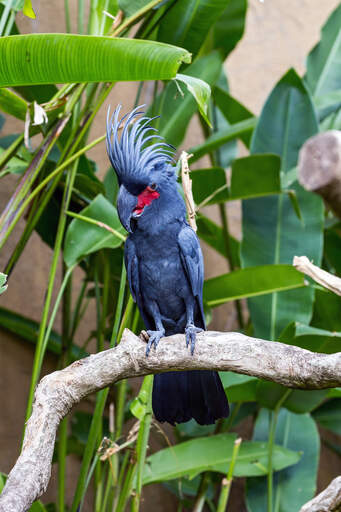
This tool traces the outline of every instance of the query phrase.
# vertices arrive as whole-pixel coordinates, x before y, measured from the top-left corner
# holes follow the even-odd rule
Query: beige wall
[[[250,0],[245,37],[227,61],[226,66],[233,95],[257,114],[273,86],[289,67],[295,67],[301,74],[304,70],[304,62],[306,54],[319,38],[319,29],[329,14],[340,2],[333,0]],[[32,347],[2,331],[0,335],[0,400],[1,406],[0,429],[0,471],[9,471],[17,456],[20,442],[33,357]],[[0,297],[0,304],[39,320],[42,309],[52,252],[42,244],[38,236],[34,233],[10,280],[8,291]],[[33,22],[23,18],[18,21],[23,32],[64,32],[63,0],[46,2],[35,0],[34,5],[39,18]],[[104,133],[105,115],[108,104],[123,103],[126,111],[133,105],[135,83],[117,85],[100,112],[91,135],[91,139]],[[226,329],[236,326],[234,312],[229,305],[215,309],[213,328]],[[205,248],[206,276],[212,276],[224,272],[226,263],[215,253]],[[15,185],[13,177],[1,181],[0,196],[0,207],[3,208]],[[231,231],[239,237],[240,216],[238,204],[230,204],[229,209]],[[93,149],[90,156],[96,159],[103,174],[108,165],[104,144]],[[0,270],[4,267],[21,229],[22,223],[0,256]],[[201,137],[198,125],[193,122],[185,144],[185,149],[198,143]],[[92,310],[84,319],[79,334],[79,339],[84,340],[92,327],[94,315]],[[154,495],[153,500],[160,510],[174,510],[172,502]],[[70,497],[78,470],[77,463],[72,461],[68,481]],[[5,134],[22,128],[22,124],[10,120],[5,126]],[[48,372],[55,367],[55,359],[48,357],[43,372]],[[324,471],[324,480],[341,469],[336,461],[331,471]],[[54,483],[49,486],[48,499],[52,499],[55,494]],[[73,20],[77,2],[71,1]],[[217,213],[213,207],[209,214],[217,218]]]

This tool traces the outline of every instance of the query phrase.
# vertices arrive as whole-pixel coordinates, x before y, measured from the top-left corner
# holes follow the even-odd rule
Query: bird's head
[[[167,183],[175,181],[175,172],[170,164],[173,160],[174,148],[164,142],[163,138],[155,134],[157,130],[149,125],[154,118],[148,118],[138,107],[119,119],[121,105],[118,105],[111,118],[107,115],[107,150],[110,161],[117,175],[120,188],[117,201],[117,208],[121,223],[128,232],[133,232],[140,217],[144,215],[149,210],[152,203],[158,200],[167,189]],[[118,133],[122,127],[122,133],[120,139]]]

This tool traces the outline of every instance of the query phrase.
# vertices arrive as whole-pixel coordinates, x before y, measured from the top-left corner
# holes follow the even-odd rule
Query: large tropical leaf
[[[280,292],[284,293],[285,290],[290,290],[305,287],[305,281],[303,276],[290,265],[263,265],[265,266],[252,267],[246,268],[206,280],[204,284],[204,300],[211,307],[220,305],[228,301],[244,298]]]
[[[275,474],[273,478],[273,501],[272,510],[279,512],[298,512],[303,504],[313,497],[316,489],[316,484],[320,445],[318,432],[314,421],[309,414],[298,415],[282,409],[279,414],[275,437],[275,442],[289,449],[300,450],[303,455],[298,463]],[[246,491],[247,507],[249,512],[263,512],[267,509],[267,480],[264,476],[260,478],[248,478]],[[269,427],[269,412],[263,409],[260,412],[256,422],[253,439],[259,441],[268,439]]]
[[[230,464],[236,434],[225,434],[208,437],[196,438],[159,451],[147,458],[143,479],[144,485],[154,482],[158,482],[185,476],[193,477],[206,470],[226,473]],[[256,442],[244,441],[241,446],[234,470],[234,476],[258,476],[266,474],[268,444],[264,442]],[[280,446],[274,446],[274,467],[276,471],[297,463],[300,457],[296,451],[288,450]]]
[[[158,40],[173,44],[179,45],[185,48],[191,53],[196,54],[199,50],[206,38],[209,30],[212,26],[219,18],[226,7],[226,0],[182,0],[174,3],[162,20],[159,27],[158,36]]]
[[[341,70],[340,66],[341,54],[341,5],[339,5],[332,13],[323,27],[321,34],[321,40],[313,49],[310,53],[307,60],[307,68],[306,81],[310,89],[315,97],[325,97],[336,91],[341,90]],[[341,101],[341,96],[339,102]]]
[[[336,398],[328,401],[315,410],[313,414],[314,419],[323,427],[341,436],[341,402],[340,398]]]
[[[198,230],[197,233],[199,237],[211,247],[221,254],[227,259],[227,246],[224,234],[223,228],[204,215],[200,214],[197,218],[197,226]],[[228,243],[229,247],[229,251],[232,257],[234,263],[238,268],[240,265],[240,260],[239,256],[240,248],[240,242],[230,235],[229,234]]]
[[[225,59],[230,52],[231,52],[242,37],[244,32],[247,7],[247,0],[229,0],[225,9],[221,14],[212,28],[210,36],[213,48],[218,49],[222,52]]]
[[[294,255],[305,254],[318,265],[322,255],[323,205],[321,199],[315,195],[305,191],[295,182],[290,187],[295,190],[303,220],[298,219],[288,196],[284,194],[244,200],[242,208],[243,212],[243,239],[241,247],[242,266],[291,264]],[[317,132],[318,128],[315,114],[309,93],[295,71],[290,70],[280,81],[273,90],[264,107],[253,137],[251,148],[253,154],[266,153],[274,153],[281,157],[281,173],[286,174],[296,165],[299,149],[306,139]],[[270,295],[249,300],[249,308],[257,336],[274,340],[290,321],[310,322],[314,297],[313,288],[307,287],[301,289]]]
[[[21,120],[25,120],[26,113],[27,109],[27,103],[21,98],[17,95],[11,91],[5,88],[0,88],[0,110],[17,118]]]
[[[185,135],[189,123],[192,117],[198,109],[196,102],[192,94],[188,90],[184,90],[181,95],[174,82],[170,82],[156,100],[151,109],[152,115],[162,115],[156,125],[161,135],[165,138],[167,142],[176,146],[180,145]],[[190,66],[186,70],[186,76],[199,78],[211,86],[215,83],[219,76],[222,64],[222,59],[218,52],[214,52],[203,57],[199,58]]]
[[[71,34],[31,34],[5,37],[0,38],[0,86],[8,86],[73,82],[93,82],[127,80],[144,80],[169,79],[173,78],[182,62],[190,62],[190,55],[186,50],[173,46],[157,42],[134,39],[115,38],[100,36],[87,36]]]
[[[310,326],[296,322],[292,322],[287,327],[280,335],[279,340],[284,343],[297,346],[314,352],[327,353],[335,353],[341,351],[341,332],[330,331]]]
[[[100,193],[89,205],[80,212],[83,219],[75,218],[70,224],[66,233],[64,248],[64,259],[67,265],[71,266],[84,256],[104,248],[114,248],[119,247],[122,243],[122,238],[125,231],[119,220],[116,208],[102,195]],[[114,233],[104,228],[103,223],[114,230]],[[86,219],[97,222],[98,224],[87,222]]]

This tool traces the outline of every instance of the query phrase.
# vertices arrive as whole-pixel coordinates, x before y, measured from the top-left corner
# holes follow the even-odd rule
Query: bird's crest
[[[118,177],[120,183],[143,183],[148,182],[150,171],[169,167],[168,166],[173,160],[174,148],[170,145],[164,142],[164,138],[154,133],[158,131],[149,125],[152,121],[160,116],[151,118],[144,115],[144,111],[139,110],[146,105],[136,107],[129,113],[119,119],[121,105],[118,105],[111,117],[109,108],[107,118],[107,136],[106,138],[107,150],[110,161]],[[160,139],[162,140],[148,145],[147,143],[154,139]],[[122,134],[119,140],[118,133],[122,126]]]

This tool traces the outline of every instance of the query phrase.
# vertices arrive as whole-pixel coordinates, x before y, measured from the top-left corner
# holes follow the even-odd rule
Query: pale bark
[[[327,488],[314,498],[303,506],[300,510],[300,512],[339,512],[341,509],[341,475],[333,480]]]
[[[293,266],[299,271],[312,278],[316,282],[320,284],[324,287],[330,290],[334,293],[341,296],[341,279],[338,277],[316,266],[305,256],[294,256],[293,262]]]
[[[104,351],[75,362],[67,368],[52,373],[41,380],[36,390],[32,414],[28,422],[22,451],[10,474],[3,492],[0,497],[0,512],[24,512],[46,490],[51,472],[51,463],[57,427],[61,420],[75,404],[88,395],[108,386],[121,379],[172,370],[184,370],[205,369],[228,370],[270,380],[285,386],[306,389],[318,389],[341,386],[341,353],[331,354],[314,353],[294,346],[253,338],[237,333],[204,332],[197,335],[197,343],[193,357],[185,347],[185,335],[177,335],[162,339],[156,351],[152,350],[148,358],[145,355],[146,344],[129,331],[125,329],[121,342],[116,348]]]
[[[308,139],[303,145],[299,154],[298,169],[299,181],[306,190],[313,191],[319,194],[341,219],[341,132],[336,130],[330,130],[316,135]]]

